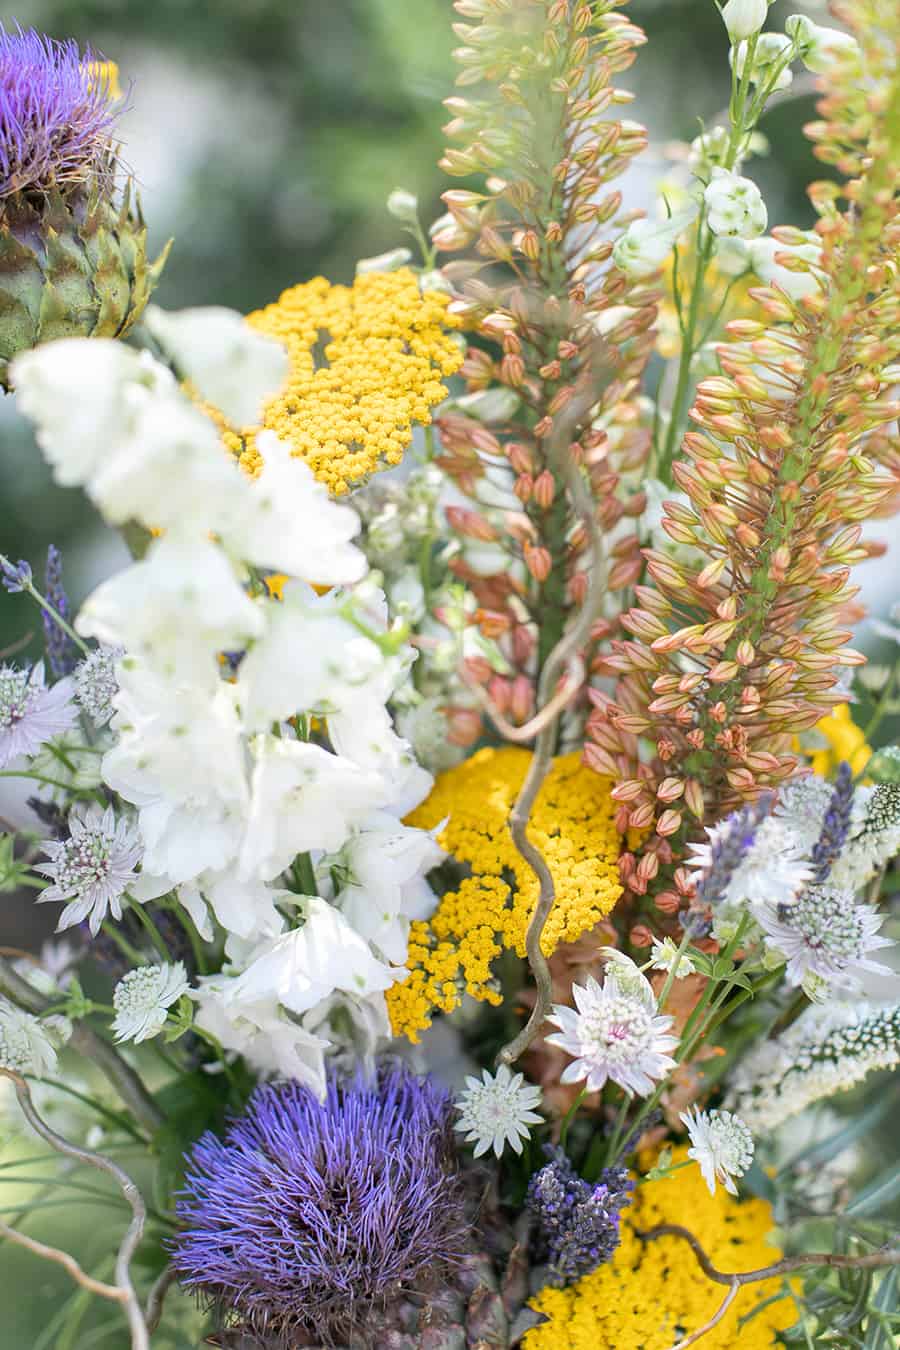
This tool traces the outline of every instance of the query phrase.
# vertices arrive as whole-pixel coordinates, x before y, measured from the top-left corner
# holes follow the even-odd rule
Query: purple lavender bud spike
[[[849,829],[855,792],[852,769],[848,762],[842,761],[838,768],[834,790],[824,817],[820,836],[812,850],[811,861],[815,869],[811,884],[818,885],[826,880],[845,843]]]
[[[69,635],[46,610],[42,610],[46,654],[51,671],[57,679],[72,673],[81,655]],[[45,597],[62,619],[68,622],[70,618],[70,606],[62,581],[62,557],[58,548],[51,544],[48,549],[45,577]]]
[[[32,582],[32,569],[27,561],[21,559],[16,565],[3,558],[0,562],[1,581],[4,587],[10,594],[20,593],[26,590]]]
[[[604,1168],[596,1184],[589,1183],[577,1175],[562,1149],[547,1149],[552,1160],[533,1176],[529,1184],[526,1204],[537,1220],[539,1256],[548,1262],[550,1283],[560,1286],[568,1285],[612,1258],[619,1243],[620,1210],[631,1202],[630,1194],[635,1184],[622,1168]]]

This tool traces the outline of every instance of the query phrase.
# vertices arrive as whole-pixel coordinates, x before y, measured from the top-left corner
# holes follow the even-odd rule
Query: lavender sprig
[[[538,1221],[539,1244],[548,1262],[550,1283],[560,1286],[568,1284],[589,1273],[611,1258],[619,1243],[620,1210],[631,1202],[630,1194],[635,1185],[624,1168],[604,1168],[597,1183],[590,1183],[578,1176],[562,1149],[548,1149],[551,1161],[533,1176],[529,1185],[526,1204]]]
[[[2,584],[9,594],[13,594],[27,592],[32,582],[32,569],[27,561],[21,560],[16,564],[5,558],[0,558],[0,568]]]
[[[812,884],[820,884],[826,880],[834,862],[840,854],[848,835],[855,792],[852,769],[848,762],[842,761],[838,768],[834,790],[824,817],[820,835],[811,853],[811,861],[815,869]]]
[[[710,926],[709,910],[723,899],[736,872],[755,840],[757,832],[763,822],[771,813],[775,800],[774,793],[764,793],[758,799],[732,814],[724,824],[721,834],[714,838],[710,847],[710,862],[697,885],[695,897],[683,920],[683,927],[695,937],[705,936]]]
[[[42,608],[42,615],[46,654],[51,671],[57,679],[71,673],[81,656],[69,635],[70,605],[62,580],[62,555],[58,548],[51,544],[48,549],[45,577],[45,594],[50,608]]]

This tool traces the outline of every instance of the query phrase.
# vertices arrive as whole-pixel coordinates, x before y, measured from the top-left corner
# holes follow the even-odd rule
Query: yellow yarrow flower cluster
[[[420,1031],[427,1028],[435,1010],[453,1011],[465,991],[482,1001],[501,1002],[491,965],[504,949],[524,956],[526,930],[538,896],[538,882],[514,845],[506,823],[532,758],[529,750],[509,747],[482,749],[465,762],[439,776],[429,797],[408,819],[409,824],[430,830],[450,817],[438,840],[457,862],[472,869],[455,890],[444,895],[430,921],[412,923],[408,949],[409,977],[386,992],[393,1030],[417,1042]],[[562,942],[574,941],[608,914],[622,893],[616,865],[620,847],[610,781],[592,772],[575,753],[556,758],[541,789],[529,825],[529,836],[547,859],[556,886],[556,901],[543,933],[542,948],[547,956]]]
[[[735,280],[717,266],[713,259],[706,269],[702,287],[699,333],[719,315],[714,336],[720,336],[721,325],[733,318],[753,314],[756,308],[749,295],[750,286],[756,283],[756,279],[749,276]],[[675,255],[673,250],[664,264],[665,294],[658,307],[656,347],[661,356],[668,360],[681,354],[682,337],[675,297]],[[691,300],[691,292],[696,266],[696,255],[690,244],[680,246],[677,279],[678,297],[683,315],[687,313]]]
[[[623,1215],[622,1240],[612,1260],[567,1289],[543,1289],[529,1304],[550,1319],[525,1335],[522,1350],[666,1350],[705,1324],[720,1306],[726,1289],[703,1275],[686,1241],[668,1236],[642,1244],[633,1229],[646,1230],[660,1223],[681,1223],[696,1235],[715,1266],[724,1271],[743,1271],[770,1265],[783,1254],[765,1240],[774,1225],[770,1204],[758,1199],[736,1200],[720,1187],[711,1196],[697,1166],[690,1166],[664,1180],[641,1184]],[[702,1338],[707,1350],[767,1350],[778,1343],[778,1333],[796,1322],[796,1308],[788,1295],[762,1307],[766,1300],[777,1294],[782,1282],[776,1279],[743,1286],[722,1321]],[[686,1158],[686,1148],[675,1150],[675,1162]],[[739,1327],[756,1306],[761,1310]]]
[[[861,774],[872,755],[872,748],[867,744],[864,732],[854,723],[849,704],[840,704],[815,725],[815,731],[825,738],[829,746],[812,752],[812,767],[814,772],[829,778],[842,761],[848,761],[855,776]]]
[[[361,274],[351,286],[333,285],[321,276],[286,290],[277,301],[246,317],[251,327],[282,342],[288,350],[289,370],[286,384],[264,409],[262,427],[237,430],[227,427],[212,408],[205,408],[222,429],[224,442],[250,475],[263,463],[255,442],[258,429],[273,430],[337,497],[344,494],[378,470],[399,464],[412,438],[413,423],[430,424],[432,410],[448,393],[441,379],[458,371],[464,355],[447,330],[458,324],[447,312],[448,296],[434,291],[421,292],[415,274],[407,268],[393,272]]]

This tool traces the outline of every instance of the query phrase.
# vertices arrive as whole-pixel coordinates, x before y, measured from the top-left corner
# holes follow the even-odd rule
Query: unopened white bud
[[[704,194],[707,210],[707,219],[710,228],[715,235],[737,236],[743,239],[753,239],[765,231],[768,219],[765,204],[757,186],[753,181],[716,166]]]
[[[765,22],[768,10],[767,0],[728,0],[721,13],[730,38],[733,43],[749,38],[761,30]]]
[[[644,219],[632,222],[617,242],[613,251],[613,261],[625,274],[633,279],[642,279],[653,275],[666,261],[678,237],[696,217],[697,208],[692,206],[674,214],[664,221],[656,222]]]
[[[766,236],[752,240],[749,244],[750,261],[754,272],[764,283],[777,285],[793,299],[799,299],[818,290],[818,283],[813,270],[794,271],[776,262],[775,254],[784,254],[814,264],[821,260],[821,242],[818,235],[811,231],[807,233],[808,243],[788,246]]]
[[[773,67],[782,60],[792,45],[791,40],[782,34],[774,33],[763,33],[758,38],[755,49],[749,77],[754,84],[765,85],[771,80]],[[743,41],[729,51],[729,61],[738,76],[743,77],[749,48],[747,41]],[[787,65],[779,74],[777,79],[772,87],[773,91],[790,87],[794,76]]]
[[[835,59],[858,51],[858,43],[853,36],[840,30],[817,25],[804,15],[793,15],[788,18],[785,24],[786,33],[796,42],[799,57],[810,71],[817,73],[826,73],[831,67]]]
[[[391,192],[387,199],[387,210],[391,216],[405,223],[416,224],[418,217],[418,201],[415,195],[403,189],[398,188]]]
[[[356,275],[377,272],[388,272],[395,271],[407,265],[413,256],[408,248],[396,248],[380,255],[359,260],[356,265]]]

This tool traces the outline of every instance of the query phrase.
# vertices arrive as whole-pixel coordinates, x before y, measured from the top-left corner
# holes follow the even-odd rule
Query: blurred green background
[[[122,123],[125,157],[138,180],[152,241],[158,249],[171,234],[176,242],[156,299],[166,307],[213,303],[249,310],[272,299],[285,287],[320,273],[335,281],[351,281],[356,260],[405,242],[383,206],[389,191],[400,185],[418,194],[426,224],[440,213],[443,100],[453,88],[451,0],[21,0],[14,6],[0,5],[4,25],[35,26],[58,38],[73,37],[118,63],[130,105]],[[690,139],[726,103],[729,84],[724,28],[711,0],[635,0],[627,12],[648,31],[649,44],[620,82],[637,93],[631,115],[650,127],[652,147],[622,186],[631,205],[646,207],[670,165],[662,148],[672,138]],[[55,487],[11,398],[0,395],[0,552],[32,561],[38,574],[49,541],[63,548],[69,590],[76,605],[96,581],[125,559],[124,551],[79,493]],[[46,1329],[72,1287],[64,1273],[4,1244],[0,1350],[83,1350],[127,1346],[125,1330],[98,1331],[112,1316],[108,1307],[94,1307],[71,1340]],[[804,185],[820,172],[799,130],[813,109],[810,96],[783,103],[764,122],[773,153],[751,167],[767,198],[771,222],[812,223]],[[34,1219],[34,1235],[75,1247],[89,1263],[115,1241],[107,1208],[50,1208]],[[0,650],[36,629],[35,614],[26,598],[0,595]],[[33,941],[34,907],[0,914],[0,942]],[[776,0],[768,23],[776,28],[797,9],[822,18],[822,5]],[[866,584],[873,607],[886,609],[890,601],[874,567]],[[164,1343],[185,1350],[195,1343],[186,1329]],[[2,1206],[15,1203],[17,1187],[6,1185]]]

